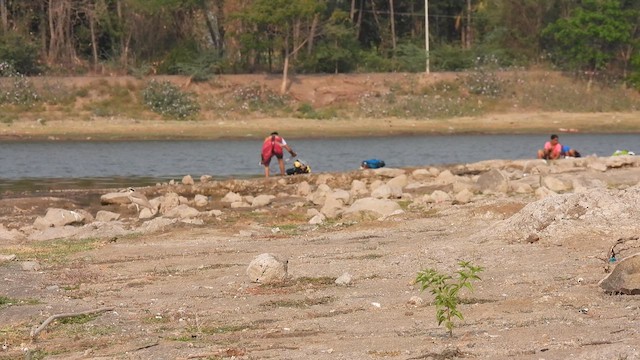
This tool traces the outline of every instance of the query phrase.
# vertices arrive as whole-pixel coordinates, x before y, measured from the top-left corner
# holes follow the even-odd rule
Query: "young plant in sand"
[[[473,291],[471,280],[481,280],[477,274],[484,269],[479,266],[474,266],[469,262],[461,261],[457,264],[461,267],[456,271],[457,279],[450,275],[441,273],[431,268],[420,271],[416,278],[416,282],[421,284],[421,291],[428,289],[435,297],[434,301],[436,306],[436,317],[438,321],[438,326],[444,323],[451,337],[454,326],[453,319],[456,317],[462,320],[463,316],[456,306],[461,302],[458,293],[463,287]]]

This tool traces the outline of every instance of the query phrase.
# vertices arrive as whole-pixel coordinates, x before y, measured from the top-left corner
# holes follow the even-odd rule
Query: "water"
[[[260,140],[217,140],[213,141],[135,141],[113,142],[5,142],[0,145],[0,189],[51,187],[115,187],[133,184],[151,184],[172,179],[179,180],[188,173],[196,179],[205,174],[218,178],[244,178],[262,176],[263,170],[259,163]],[[548,135],[479,135],[411,136],[320,139],[289,139],[288,142],[303,160],[310,164],[313,173],[357,170],[361,161],[370,158],[384,159],[388,167],[410,167],[460,163],[468,163],[491,159],[517,159],[534,158],[537,150],[548,140]],[[640,154],[637,134],[560,134],[560,142],[580,151],[583,156],[594,154],[608,156],[618,149],[630,149]],[[271,164],[272,172],[278,173],[275,158]],[[291,167],[293,162],[286,153],[287,167]]]

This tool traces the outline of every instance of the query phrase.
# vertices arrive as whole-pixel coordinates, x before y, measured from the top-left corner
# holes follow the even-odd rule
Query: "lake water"
[[[215,178],[244,178],[262,176],[263,170],[259,163],[260,140],[217,140],[213,141],[141,141],[107,142],[5,142],[0,145],[0,190],[27,188],[68,187],[113,187],[131,185],[146,185],[172,179],[179,180],[188,173],[197,180],[203,174],[211,175]],[[310,164],[314,173],[356,170],[363,159],[376,158],[384,160],[388,167],[410,167],[460,163],[468,163],[491,159],[517,159],[534,158],[537,150],[548,140],[548,135],[482,135],[414,136],[314,139],[289,139],[288,142],[303,160]],[[630,149],[640,154],[639,136],[634,134],[559,134],[561,143],[578,150],[584,155],[610,156],[616,149]],[[272,171],[278,173],[275,159],[271,163]],[[293,160],[286,155],[287,167],[291,167]]]

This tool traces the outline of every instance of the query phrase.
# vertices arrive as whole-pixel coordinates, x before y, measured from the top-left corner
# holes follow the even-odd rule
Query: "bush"
[[[143,97],[145,104],[151,108],[155,112],[168,117],[180,119],[184,119],[192,116],[196,114],[200,111],[200,107],[196,99],[194,94],[181,91],[177,86],[167,81],[159,81],[152,80],[143,91]]]
[[[0,59],[3,59],[3,63],[11,64],[14,69],[19,73],[26,75],[34,75],[40,73],[40,68],[38,62],[38,50],[36,46],[26,39],[18,35],[9,35],[7,36],[0,37]],[[4,76],[0,72],[0,76]]]
[[[30,80],[17,72],[13,66],[3,61],[0,65],[0,75],[3,77],[8,77],[9,81],[0,82],[0,104],[6,104],[17,105],[27,107],[31,107],[40,101],[40,96]]]

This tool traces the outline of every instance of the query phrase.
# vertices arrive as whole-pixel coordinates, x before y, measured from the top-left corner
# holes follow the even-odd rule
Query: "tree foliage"
[[[150,67],[149,73],[188,73],[206,80],[206,72],[266,72],[286,73],[290,68],[298,72],[423,71],[426,57],[425,46],[426,31],[425,4],[429,6],[429,26],[430,60],[434,70],[459,70],[475,66],[478,58],[492,58],[502,66],[531,64],[549,60],[570,70],[608,71],[623,77],[639,77],[640,2],[636,0],[432,0],[425,2],[378,0],[241,0],[6,0],[0,2],[0,57],[27,75],[42,71],[72,73],[96,72],[129,73],[139,68]]]
[[[543,33],[553,42],[551,48],[556,57],[556,62],[572,69],[586,70],[593,72],[603,70],[610,66],[614,60],[619,58],[624,52],[625,48],[633,42],[633,29],[638,26],[637,21],[639,14],[637,10],[624,8],[619,0],[585,0],[569,17],[560,19],[546,28]]]

